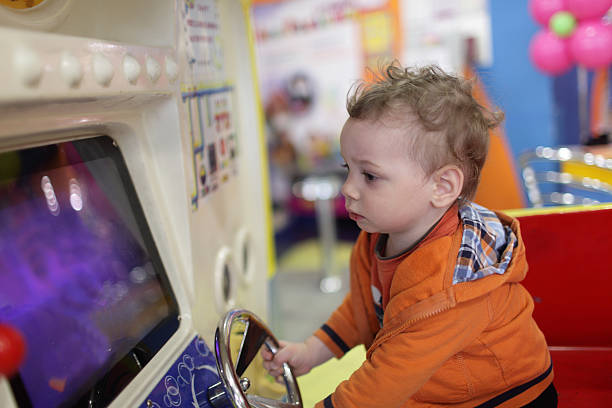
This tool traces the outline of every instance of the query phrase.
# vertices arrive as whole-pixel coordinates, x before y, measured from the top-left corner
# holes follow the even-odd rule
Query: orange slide
[[[490,143],[488,156],[482,171],[480,184],[474,199],[475,202],[488,208],[498,210],[520,208],[525,207],[525,202],[520,182],[511,151],[508,145],[502,127],[490,130]],[[475,80],[473,92],[474,96],[479,103],[486,108],[492,107],[483,85],[471,67],[467,66],[464,70],[464,77]]]

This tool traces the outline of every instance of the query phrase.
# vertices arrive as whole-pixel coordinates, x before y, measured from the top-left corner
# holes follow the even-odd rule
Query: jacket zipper
[[[407,327],[412,325],[422,320],[425,320],[450,309],[456,305],[453,291],[448,291],[447,294],[451,297],[445,300],[442,304],[427,312],[425,312],[417,317],[407,320],[395,329],[374,340],[373,344],[369,348],[367,352],[366,358],[369,358],[372,352],[381,344],[389,338],[392,337],[401,332]]]

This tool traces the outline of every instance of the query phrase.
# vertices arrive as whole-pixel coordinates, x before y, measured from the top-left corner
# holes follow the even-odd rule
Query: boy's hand
[[[279,343],[280,347],[276,355],[273,355],[266,347],[262,348],[261,354],[264,360],[264,367],[273,377],[277,377],[283,374],[282,364],[287,363],[290,365],[295,376],[298,376],[309,372],[312,367],[308,360],[309,360],[307,348],[305,343],[295,343],[280,341]]]
[[[294,375],[299,376],[307,373],[314,367],[326,361],[334,355],[318,338],[312,336],[302,343],[296,343],[280,341],[279,350],[275,356],[265,347],[262,348],[261,353],[264,361],[263,366],[270,374],[276,378],[283,374],[282,363],[288,363],[292,369]]]

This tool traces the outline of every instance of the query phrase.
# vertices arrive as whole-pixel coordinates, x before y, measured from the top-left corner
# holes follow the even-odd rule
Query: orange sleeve
[[[337,358],[341,357],[353,347],[359,344],[359,335],[353,317],[351,303],[351,293],[348,293],[343,302],[332,314],[326,323],[313,334],[318,338],[332,351]]]
[[[480,298],[460,305],[435,316],[421,321],[383,342],[348,380],[342,382],[331,396],[316,404],[314,408],[327,408],[331,407],[356,408],[400,407],[417,392],[444,363],[477,338],[489,323],[489,318],[486,298]]]
[[[357,301],[352,297],[360,295],[351,293],[357,285],[351,284],[351,292],[349,292],[342,303],[331,315],[327,322],[313,334],[318,338],[339,358],[352,348],[363,343],[358,326],[354,318],[363,319],[367,319],[367,316],[354,316],[353,302]],[[369,278],[369,265],[371,261],[369,257],[369,250],[370,242],[368,238],[368,234],[362,232],[358,238],[353,248],[351,255],[351,280],[355,279],[355,275],[361,273],[367,273]]]

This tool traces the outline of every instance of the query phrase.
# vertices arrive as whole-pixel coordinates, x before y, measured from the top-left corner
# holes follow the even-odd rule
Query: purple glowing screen
[[[26,357],[18,373],[33,408],[71,406],[94,386],[116,364],[166,319],[176,315],[176,305],[141,209],[119,153],[108,138],[102,137],[85,141],[73,142],[1,154],[0,195],[0,322],[12,325],[22,332],[26,341]]]

